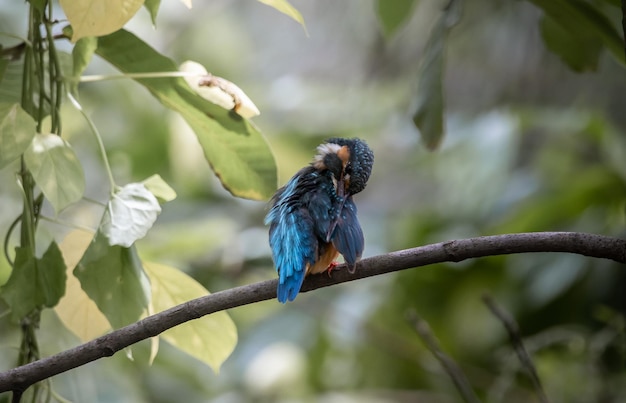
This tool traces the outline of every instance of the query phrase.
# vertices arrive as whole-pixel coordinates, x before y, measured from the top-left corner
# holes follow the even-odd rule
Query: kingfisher
[[[330,138],[317,147],[317,153],[310,164],[299,171],[281,188],[277,190],[270,202],[271,206],[264,223],[269,226],[269,241],[275,266],[279,277],[277,296],[280,302],[293,301],[299,292],[306,275],[330,271],[337,264],[333,261],[341,254],[346,262],[349,272],[353,274],[364,249],[364,236],[357,217],[357,209],[352,197],[365,188],[373,167],[374,157],[373,153],[366,143],[360,139]]]

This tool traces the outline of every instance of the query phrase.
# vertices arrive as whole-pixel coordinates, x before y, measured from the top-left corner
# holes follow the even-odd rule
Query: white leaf
[[[102,222],[102,231],[109,240],[109,245],[119,245],[125,247],[129,247],[137,240],[145,236],[147,232],[152,226],[161,210],[158,200],[142,183],[132,183],[125,186],[113,195],[112,199],[109,201],[105,215]]]

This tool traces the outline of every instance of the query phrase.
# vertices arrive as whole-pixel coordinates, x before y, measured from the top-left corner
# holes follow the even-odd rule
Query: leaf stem
[[[46,31],[46,37],[48,45],[49,56],[48,60],[49,68],[49,77],[51,113],[51,132],[57,134],[61,134],[61,124],[60,113],[63,91],[63,83],[60,79],[62,73],[51,28],[51,23],[47,21],[44,24]]]
[[[109,162],[106,154],[106,150],[100,134],[97,128],[93,122],[86,113],[76,98],[69,91],[67,94],[70,100],[73,105],[83,116],[87,122],[96,140],[105,168],[108,177],[110,188],[110,193],[112,196],[117,188]]]
[[[37,81],[38,99],[36,122],[37,122],[36,131],[40,134],[42,130],[43,118],[45,115],[45,102],[47,98],[45,87],[45,78],[44,76],[45,62],[44,58],[45,52],[43,45],[43,39],[41,35],[40,26],[42,22],[42,15],[35,7],[33,10],[34,19],[33,30],[32,34],[33,50],[34,55],[33,60],[35,65],[34,74]],[[48,78],[51,80],[52,76]]]
[[[8,229],[5,237],[4,242],[3,248],[6,260],[8,261],[10,266],[13,268],[14,266],[14,262],[11,258],[9,254],[9,250],[8,247],[10,239],[10,237],[13,231],[22,218],[22,215],[19,215],[11,224]]]
[[[110,80],[119,79],[130,79],[153,78],[166,78],[189,77],[203,77],[203,74],[179,71],[165,71],[163,72],[132,73],[112,75],[89,75],[81,76],[79,79],[80,82],[93,82]]]

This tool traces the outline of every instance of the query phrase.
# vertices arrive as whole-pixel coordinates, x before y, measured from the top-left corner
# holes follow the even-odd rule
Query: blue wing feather
[[[364,248],[364,236],[359,222],[357,216],[357,209],[352,197],[348,197],[343,206],[342,210],[337,219],[337,222],[331,238],[332,242],[335,247],[343,256],[351,272],[354,271],[355,265],[358,260],[361,256]]]
[[[313,220],[315,233],[320,239],[326,242],[330,242],[330,231],[338,215],[338,207],[342,200],[337,196],[332,183],[332,179],[328,178],[328,180],[321,182],[315,191],[309,193],[307,203],[308,209]]]
[[[299,194],[303,185],[302,176],[296,175],[274,196],[273,205],[265,219],[265,224],[271,224],[269,234],[270,244],[275,265],[279,275],[279,283],[277,291],[278,300],[283,303],[294,300],[300,289],[306,273],[307,266],[314,263],[317,251],[317,241],[313,229],[313,221],[306,208],[302,206]]]

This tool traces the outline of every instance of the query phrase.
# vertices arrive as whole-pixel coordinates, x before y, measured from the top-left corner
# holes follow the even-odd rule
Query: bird
[[[278,273],[277,299],[282,303],[294,300],[301,289],[305,276],[332,270],[336,264],[334,261],[341,253],[350,273],[354,273],[357,261],[361,258],[364,247],[364,235],[357,217],[357,208],[352,197],[365,188],[373,168],[374,154],[365,141],[360,139],[330,138],[317,147],[317,153],[310,164],[300,170],[282,187],[278,189],[270,201],[270,207],[265,219],[265,225],[269,225],[269,240],[273,261]]]

